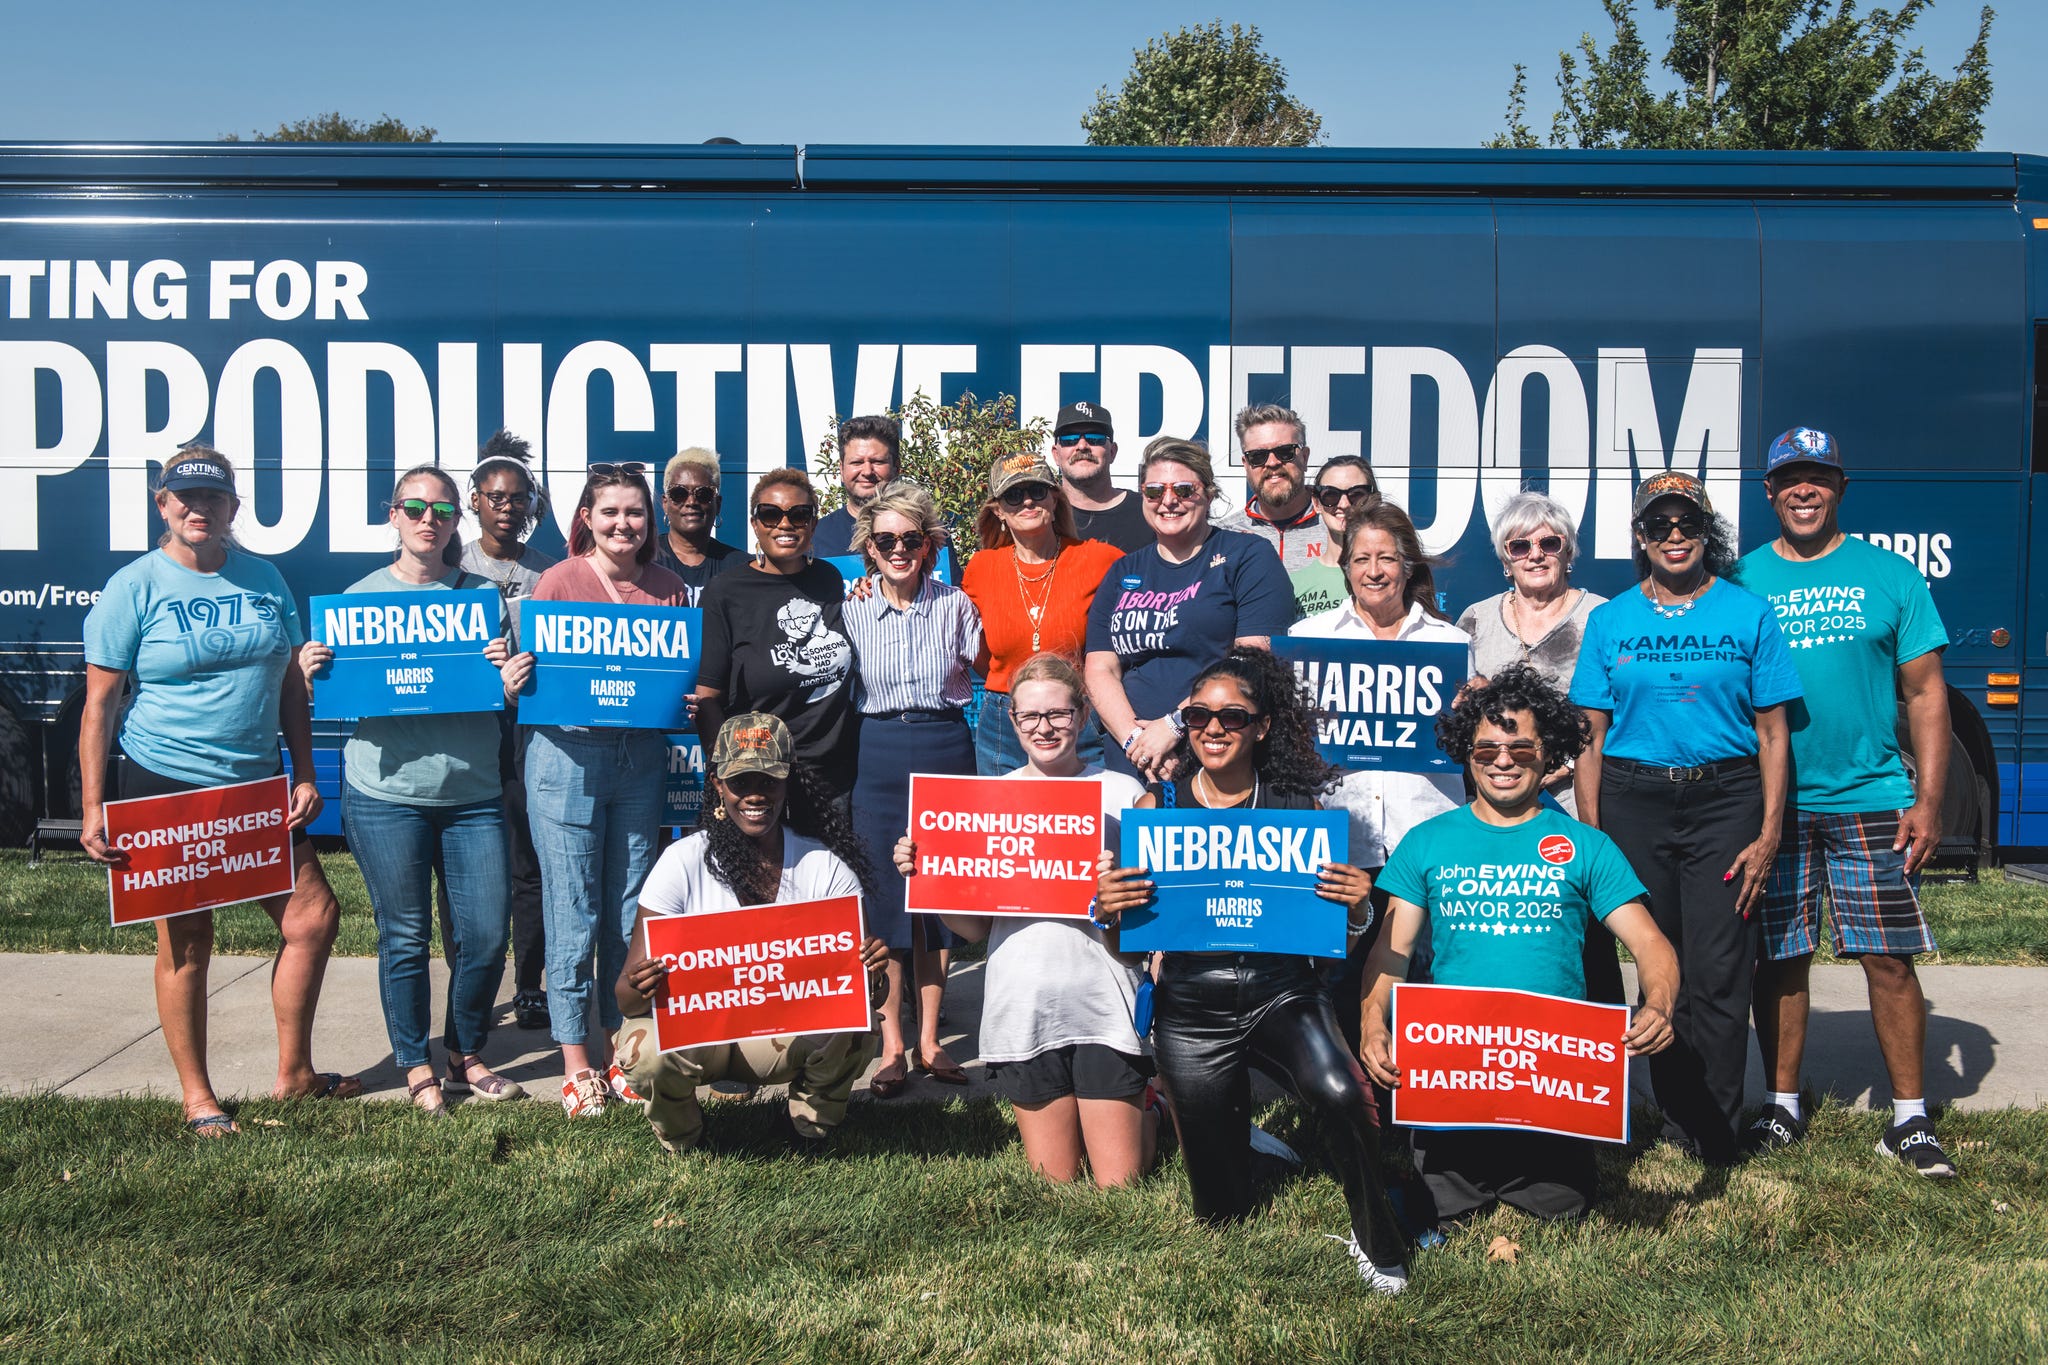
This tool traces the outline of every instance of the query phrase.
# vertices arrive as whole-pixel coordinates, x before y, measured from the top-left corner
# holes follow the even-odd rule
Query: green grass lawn
[[[105,872],[75,853],[53,854],[31,868],[23,851],[0,851],[0,951],[153,953],[155,934],[148,926],[114,929],[108,925]],[[2048,886],[2009,880],[1995,870],[1976,883],[1929,884],[1922,897],[1942,951],[1921,960],[1929,963],[2048,965]],[[375,950],[375,932],[364,887],[352,857],[343,853],[322,854],[322,861],[343,907],[337,954],[370,956]],[[276,934],[268,919],[252,905],[216,912],[217,950],[223,953],[265,953],[275,950]]]
[[[1368,1360],[1536,1361],[2035,1360],[2048,1356],[2048,1113],[1955,1113],[1942,1120],[1964,1178],[1937,1185],[1873,1156],[1878,1117],[1829,1106],[1805,1146],[1722,1176],[1664,1147],[1603,1171],[1610,1197],[1580,1226],[1545,1227],[1513,1211],[1492,1214],[1414,1261],[1412,1288],[1395,1301],[1368,1296],[1330,1234],[1345,1225],[1340,1191],[1321,1174],[1288,1181],[1247,1225],[1216,1231],[1194,1222],[1179,1161],[1128,1191],[1051,1187],[1025,1169],[1007,1113],[995,1102],[856,1107],[828,1156],[800,1160],[780,1153],[770,1105],[718,1104],[711,1113],[712,1149],[676,1159],[661,1154],[636,1113],[571,1126],[549,1106],[470,1106],[432,1127],[398,1104],[248,1102],[240,1138],[210,1143],[183,1137],[169,1102],[0,1100],[0,1353],[11,1359],[481,1359],[497,1361],[1335,1361]],[[1292,1108],[1278,1106],[1267,1126],[1301,1140]],[[1487,1255],[1496,1236],[1520,1245],[1512,1262]]]

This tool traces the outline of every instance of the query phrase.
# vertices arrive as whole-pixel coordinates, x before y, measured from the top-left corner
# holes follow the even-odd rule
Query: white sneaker
[[[605,1111],[608,1092],[604,1076],[593,1069],[584,1069],[565,1079],[561,1087],[561,1102],[567,1116],[573,1119],[601,1116]]]
[[[1343,1244],[1354,1262],[1360,1277],[1370,1289],[1381,1295],[1392,1296],[1400,1293],[1409,1285],[1408,1269],[1403,1265],[1384,1267],[1376,1265],[1351,1236],[1342,1237],[1326,1234],[1332,1240],[1336,1240]]]
[[[1250,1127],[1249,1142],[1252,1151],[1277,1159],[1296,1169],[1301,1169],[1304,1163],[1301,1157],[1285,1142],[1254,1124]]]

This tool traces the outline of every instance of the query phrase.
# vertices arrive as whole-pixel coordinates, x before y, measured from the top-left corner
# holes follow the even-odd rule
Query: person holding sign
[[[1153,1041],[1160,1077],[1170,1099],[1197,1213],[1211,1223],[1242,1218],[1252,1207],[1249,1068],[1257,1066],[1315,1114],[1345,1191],[1352,1223],[1346,1245],[1365,1284],[1380,1294],[1398,1294],[1407,1284],[1404,1246],[1379,1175],[1377,1130],[1363,1074],[1342,1035],[1312,958],[1264,953],[1168,953],[1163,954],[1156,991]],[[1212,809],[1314,810],[1338,774],[1317,754],[1311,714],[1290,669],[1266,650],[1239,646],[1194,678],[1189,704],[1180,711],[1187,730],[1175,759],[1193,779],[1139,799],[1138,807],[1178,804]],[[1145,868],[1120,868],[1106,851],[1099,880],[1097,919],[1114,926],[1125,912],[1151,902],[1155,890]],[[1344,907],[1355,925],[1369,914],[1370,878],[1354,866],[1325,863],[1319,872],[1317,894]]]
[[[1162,437],[1146,447],[1140,491],[1158,543],[1120,558],[1107,572],[1090,608],[1085,674],[1093,707],[1117,749],[1104,755],[1110,770],[1155,779],[1171,776],[1167,762],[1183,739],[1178,713],[1193,678],[1236,646],[1264,646],[1293,620],[1293,593],[1274,546],[1248,532],[1218,528],[1210,523],[1210,505],[1219,496],[1208,452],[1199,442]]]
[[[751,906],[861,895],[869,871],[859,841],[821,777],[796,757],[790,730],[776,716],[747,712],[724,721],[712,749],[711,809],[701,828],[666,848],[642,891],[637,923],[661,916],[723,913]],[[661,1053],[653,1016],[667,998],[667,965],[647,955],[645,934],[636,927],[628,957],[616,984],[615,1004],[627,1021],[616,1036],[616,1056],[635,1090],[647,1097],[647,1117],[660,1144],[674,1154],[698,1145],[705,1121],[695,1094],[699,1086],[725,1079],[751,1085],[787,1083],[789,1122],[800,1147],[817,1147],[844,1119],[853,1089],[874,1051],[873,1032],[769,1037]],[[886,944],[871,935],[861,944],[871,1010],[885,984]]]
[[[1625,1036],[1629,1056],[1652,1055],[1670,1046],[1679,972],[1676,955],[1643,903],[1644,887],[1618,848],[1604,835],[1540,804],[1544,781],[1584,749],[1587,723],[1561,692],[1530,667],[1518,663],[1467,689],[1437,723],[1443,746],[1466,767],[1478,794],[1471,804],[1421,823],[1401,842],[1378,877],[1390,900],[1389,924],[1369,962],[1361,1014],[1362,1060],[1373,1081],[1396,1090],[1404,1079],[1387,1026],[1394,982],[1405,979],[1413,951],[1426,930],[1433,947],[1431,980],[1439,985],[1507,988],[1573,1000],[1586,999],[1583,939],[1601,926],[1627,947],[1637,964],[1643,1001]],[[1546,1220],[1580,1216],[1596,1198],[1595,1147],[1590,1140],[1543,1132],[1415,1129],[1412,1150],[1431,1203],[1418,1220],[1431,1226],[1459,1222],[1501,1201]]]
[[[1673,1019],[1677,1044],[1650,1062],[1652,1090],[1665,1116],[1665,1136],[1714,1165],[1737,1160],[1753,983],[1759,952],[1757,909],[1775,857],[1787,804],[1789,744],[1786,707],[1803,692],[1771,604],[1721,578],[1734,562],[1733,533],[1714,511],[1700,479],[1671,470],[1644,479],[1632,500],[1639,586],[1596,609],[1589,618],[1570,692],[1590,721],[1590,743],[1578,761],[1575,778],[1580,817],[1613,837],[1647,887],[1656,924],[1677,948],[1683,977]]]
[[[434,917],[433,873],[438,867],[447,888],[453,932],[443,936],[450,978],[446,1008],[447,1088],[491,1100],[521,1098],[523,1088],[494,1074],[481,1060],[503,972],[508,930],[508,846],[501,792],[499,717],[482,711],[448,714],[367,717],[358,722],[344,749],[343,828],[364,877],[377,925],[379,986],[388,1037],[415,1104],[432,1117],[446,1115],[443,1086],[429,1058],[431,925]],[[392,563],[351,585],[349,593],[477,591],[489,587],[460,567],[457,486],[440,468],[427,464],[404,472],[395,485],[387,514],[400,543]],[[299,650],[299,665],[312,688],[335,655],[330,644],[309,640]],[[481,652],[501,668],[510,652],[504,639],[493,636]]]
[[[886,486],[857,513],[851,546],[873,569],[875,590],[846,602],[843,619],[858,661],[853,695],[859,718],[859,764],[852,805],[855,829],[869,849],[886,849],[908,822],[910,773],[967,775],[976,769],[974,740],[964,715],[972,696],[971,667],[983,651],[981,620],[971,599],[932,572],[947,531],[932,494],[914,483],[898,482]],[[892,865],[876,869],[874,894],[866,905],[869,929],[890,945],[889,992],[882,1006],[882,1066],[870,1086],[883,1099],[901,1089],[913,1064],[945,1084],[966,1085],[965,1071],[941,1048],[937,1024],[945,990],[946,934],[931,916],[905,914],[904,882]],[[905,973],[913,975],[918,996],[918,1048],[906,1053],[902,1016]]]
[[[941,918],[966,940],[989,942],[979,1042],[996,1090],[1012,1103],[1027,1163],[1056,1183],[1074,1181],[1084,1158],[1098,1187],[1127,1184],[1148,1170],[1156,1147],[1158,1112],[1144,1102],[1152,1069],[1145,1040],[1136,1031],[1134,1017],[1140,972],[1114,952],[1103,929],[1072,917],[948,915]],[[1076,742],[1088,715],[1083,685],[1072,665],[1055,653],[1040,653],[1011,673],[1012,721],[1028,762],[1007,776],[1091,780],[1100,784],[1104,847],[1114,849],[1119,816],[1144,795],[1136,780],[1083,762]],[[894,847],[895,868],[906,878],[917,873],[917,843],[908,833]]]
[[[607,1066],[602,1035],[593,1043],[589,1021],[594,979],[610,986],[625,959],[640,888],[652,863],[663,809],[668,750],[665,729],[538,725],[530,727],[526,764],[529,820],[542,875],[548,1008],[551,1032],[563,1053],[562,1105],[570,1118],[600,1115],[608,1100],[637,1101],[618,1066]],[[683,607],[688,589],[674,574],[652,563],[653,500],[641,464],[591,464],[572,522],[566,560],[544,573],[530,601]],[[535,657],[523,651],[509,659],[503,671],[507,694],[517,694],[534,674]],[[598,991],[598,1011],[605,1035],[620,1024],[610,990]]]
[[[359,1080],[313,1069],[311,1027],[340,909],[303,830],[322,809],[314,782],[310,715],[303,676],[292,664],[292,653],[305,639],[294,597],[275,567],[232,546],[231,526],[240,506],[234,471],[226,458],[206,446],[187,446],[165,464],[153,497],[166,528],[157,549],[117,572],[85,620],[86,699],[80,721],[81,847],[93,861],[116,867],[126,858],[106,840],[106,777],[117,724],[122,755],[115,790],[121,800],[258,780],[279,773],[278,733],[283,730],[295,778],[289,814],[295,889],[261,902],[283,938],[270,980],[280,1048],[273,1097],[350,1098],[363,1092]],[[162,1032],[179,1079],[187,1127],[199,1137],[238,1133],[211,1086],[206,1057],[207,980],[213,937],[211,910],[158,920],[155,991]],[[125,712],[119,707],[124,685],[131,691]]]

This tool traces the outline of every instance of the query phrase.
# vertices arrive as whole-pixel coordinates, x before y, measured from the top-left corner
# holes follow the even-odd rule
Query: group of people
[[[1492,519],[1506,589],[1449,619],[1416,528],[1355,455],[1312,466],[1305,424],[1286,407],[1253,405],[1234,424],[1251,489],[1243,508],[1211,521],[1219,491],[1206,447],[1170,437],[1146,445],[1133,492],[1115,487],[1112,414],[1085,401],[1059,411],[1050,450],[997,460],[957,588],[937,571],[955,529],[901,469],[896,423],[856,417],[838,428],[845,505],[826,516],[805,472],[769,470],[748,491],[752,552],[717,540],[721,471],[715,453],[684,450],[651,480],[640,464],[591,464],[559,564],[523,541],[546,498],[515,437],[493,436],[464,489],[433,465],[405,471],[390,497],[395,556],[351,592],[499,590],[506,630],[485,649],[504,682],[505,712],[362,720],[346,745],[343,820],[376,912],[384,1019],[415,1104],[439,1116],[451,1091],[495,1101],[523,1093],[483,1060],[510,941],[520,1024],[545,1023],[562,1052],[561,1104],[573,1118],[636,1102],[672,1150],[698,1140],[700,1083],[788,1081],[792,1142],[826,1138],[878,1050],[873,1096],[897,1094],[914,1068],[956,1085],[967,1077],[939,1040],[947,955],[957,941],[988,941],[980,1057],[1015,1111],[1026,1159],[1052,1179],[1135,1180],[1176,1133],[1199,1213],[1221,1221],[1252,1206],[1249,1071],[1259,1069],[1313,1111],[1352,1210],[1346,1245],[1373,1289],[1404,1286],[1407,1242],[1379,1172],[1384,1092],[1403,1079],[1385,1019],[1396,980],[1498,986],[1624,1004],[1617,939],[1637,964],[1639,1000],[1626,1045],[1647,1059],[1667,1138],[1716,1163],[1801,1141],[1806,982],[1825,892],[1839,952],[1863,962],[1896,1110],[1879,1149],[1925,1175],[1952,1175],[1920,1090],[1925,1017],[1912,959],[1933,947],[1911,881],[1936,846],[1949,735],[1937,615],[1913,566],[1841,533],[1846,471],[1832,437],[1796,427],[1771,445],[1764,477],[1782,534],[1741,560],[1699,479],[1657,473],[1634,496],[1637,586],[1610,601],[1574,586],[1575,518],[1541,493],[1516,495]],[[328,664],[276,569],[231,545],[235,473],[220,453],[194,446],[168,461],[154,495],[166,529],[158,549],[116,574],[86,623],[88,690],[80,743],[85,851],[108,863],[103,801],[266,777],[291,758],[296,889],[265,904],[285,940],[272,981],[280,1039],[277,1095],[350,1096],[360,1083],[312,1065],[311,1021],[339,910],[302,831],[316,814],[308,701]],[[1152,897],[1146,869],[1116,866],[1116,823],[1124,810],[1172,806],[1345,812],[1351,849],[1316,885],[1351,926],[1346,958],[1120,951],[1119,918]],[[874,1031],[659,1053],[647,1018],[665,987],[636,930],[642,918],[853,893],[864,895]],[[1108,837],[1090,919],[908,914],[910,773],[1096,780]],[[703,615],[699,686],[688,708],[709,760],[700,827],[663,847],[664,732],[516,723],[535,664],[518,619],[526,600],[697,607]],[[1269,646],[1283,636],[1464,644],[1471,668],[1437,724],[1456,773],[1340,772],[1317,755],[1315,711]],[[1501,1200],[1549,1218],[1582,1213],[1595,1196],[1589,1143],[1490,1130],[1418,1135],[1410,1229],[1457,1221]],[[160,920],[157,1001],[193,1131],[234,1132],[206,1073],[205,982],[211,915]],[[1505,942],[1440,931],[1453,894],[1438,868],[1508,863],[1558,834],[1572,851],[1538,933]],[[428,966],[436,882],[450,980],[440,1069],[431,1062]],[[1761,1117],[1744,1127],[1742,1082],[1752,1014],[1771,1085]],[[1893,730],[1903,700],[1919,777],[1910,781]],[[852,584],[828,558],[859,557]]]

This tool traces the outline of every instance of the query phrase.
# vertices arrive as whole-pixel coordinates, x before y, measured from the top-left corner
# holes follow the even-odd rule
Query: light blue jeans
[[[379,799],[343,784],[342,825],[369,892],[378,932],[377,956],[381,1001],[394,1058],[401,1070],[427,1064],[431,1017],[430,942],[435,910],[431,876],[437,864],[442,868],[455,926],[454,942],[444,944],[451,974],[445,1037],[461,1053],[472,1057],[484,1048],[505,963],[508,919],[508,848],[501,804],[495,800],[457,806],[416,806]]]
[[[595,981],[600,1022],[608,1034],[623,1022],[614,995],[637,914],[638,895],[653,862],[663,809],[668,751],[664,734],[650,730],[570,730],[545,726],[532,728],[526,755],[527,811],[541,875],[548,1005],[552,1038],[562,1044],[587,1042],[589,1005]]]

